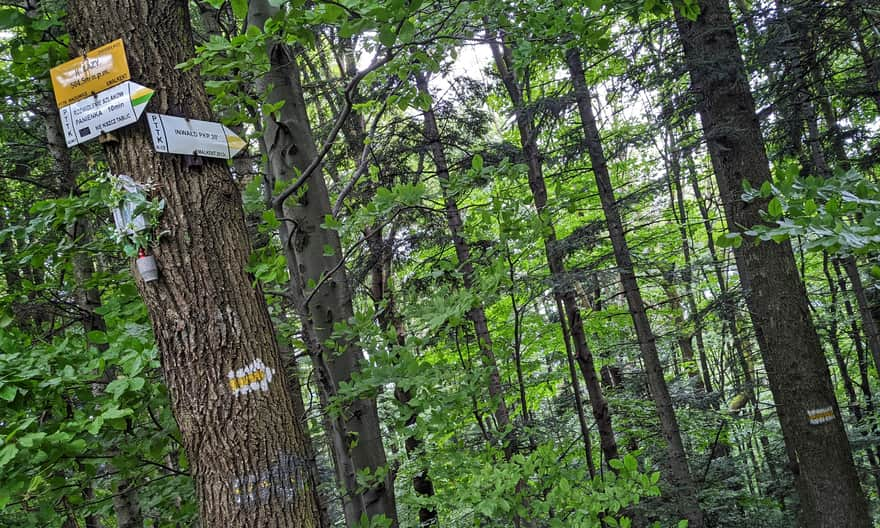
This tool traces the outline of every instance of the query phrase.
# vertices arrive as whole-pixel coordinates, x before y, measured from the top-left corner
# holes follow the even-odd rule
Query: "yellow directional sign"
[[[64,107],[130,79],[130,75],[126,58],[124,44],[120,38],[110,43],[89,52],[83,57],[79,57],[51,69],[50,73],[58,107]]]

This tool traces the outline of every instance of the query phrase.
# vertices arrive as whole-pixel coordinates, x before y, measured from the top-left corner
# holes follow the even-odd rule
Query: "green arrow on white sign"
[[[59,110],[66,143],[69,147],[97,138],[103,133],[118,129],[135,123],[143,112],[145,107],[154,93],[151,89],[130,81],[118,85],[64,107]]]

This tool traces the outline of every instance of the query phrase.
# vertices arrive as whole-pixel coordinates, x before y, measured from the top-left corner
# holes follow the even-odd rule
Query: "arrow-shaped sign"
[[[100,92],[93,96],[64,107],[59,110],[66,142],[69,147],[97,138],[101,133],[118,129],[135,123],[155,91],[130,81]]]
[[[166,153],[192,155],[230,159],[243,149],[246,143],[230,129],[220,123],[197,120],[158,114],[148,113],[148,121],[156,151]]]

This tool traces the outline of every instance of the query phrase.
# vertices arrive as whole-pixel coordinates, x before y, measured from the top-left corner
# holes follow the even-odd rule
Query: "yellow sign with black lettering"
[[[130,75],[123,42],[120,38],[99,48],[88,52],[85,56],[74,59],[51,69],[50,73],[57,104],[60,109],[64,107],[117,85],[130,79]]]

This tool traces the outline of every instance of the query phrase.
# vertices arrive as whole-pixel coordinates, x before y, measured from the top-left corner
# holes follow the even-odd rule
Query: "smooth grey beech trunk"
[[[656,341],[637,281],[631,256],[613,189],[610,175],[592,105],[592,96],[586,83],[579,51],[571,47],[565,55],[584,134],[584,139],[590,159],[613,250],[625,296],[636,333],[642,358],[644,363],[649,387],[656,406],[667,448],[668,456],[666,461],[670,469],[668,478],[672,485],[671,495],[678,504],[679,513],[687,519],[691,528],[703,528],[704,520],[697,496],[697,488],[690,472],[677,420],[656,345]],[[690,355],[692,360],[694,354],[691,348]]]
[[[871,523],[865,497],[861,489],[820,341],[812,320],[790,243],[760,243],[746,236],[734,252],[745,296],[762,353],[767,375],[786,443],[795,462],[796,483],[801,502],[800,523],[807,527],[868,527]],[[766,207],[766,201],[743,202],[740,197],[744,180],[757,189],[771,177],[755,108],[728,4],[725,0],[699,0],[700,13],[694,21],[677,13],[676,19],[693,90],[698,96],[698,107],[728,225],[733,231],[742,231],[762,222],[760,211]]]
[[[281,238],[291,275],[291,288],[300,288],[304,299],[311,298],[307,306],[301,307],[309,318],[320,353],[313,356],[323,380],[319,385],[327,401],[333,399],[342,383],[350,382],[352,375],[358,372],[365,357],[357,341],[334,338],[334,325],[346,323],[353,314],[351,290],[344,265],[338,265],[343,253],[337,231],[322,227],[326,216],[331,214],[328,192],[321,171],[317,170],[307,182],[303,193],[290,198],[283,204]],[[332,419],[331,444],[339,481],[342,486],[344,511],[348,526],[356,525],[364,515],[369,518],[385,515],[396,527],[397,517],[392,474],[386,460],[375,399],[364,398],[344,402],[340,415]],[[271,181],[292,181],[317,158],[317,148],[309,125],[298,66],[291,47],[270,37],[267,46],[270,69],[258,83],[258,89],[265,92],[267,103],[284,102],[277,115],[263,115],[263,137],[268,159],[266,172]],[[249,5],[248,20],[250,25],[260,28],[280,10],[267,0],[252,0]],[[357,476],[366,472],[379,475],[366,485],[359,483]]]
[[[161,355],[162,369],[196,488],[201,528],[226,528],[231,526],[323,528],[326,524],[319,505],[314,475],[304,468],[306,439],[294,412],[266,304],[260,289],[252,286],[247,270],[249,247],[240,194],[224,160],[207,159],[197,168],[187,164],[182,156],[158,154],[154,149],[147,124],[142,122],[113,133],[119,141],[105,144],[104,150],[112,173],[129,175],[137,182],[149,185],[166,204],[150,250],[157,260],[160,276],[157,281],[137,284],[147,306]],[[192,57],[193,49],[187,2],[180,0],[80,0],[69,2],[67,23],[74,52],[92,49],[119,37],[124,40],[132,79],[157,91],[149,110],[207,120],[212,119],[208,98],[196,71],[181,72],[176,66]],[[255,367],[256,378],[240,375],[245,367]],[[245,385],[254,389],[248,392],[238,390]]]

